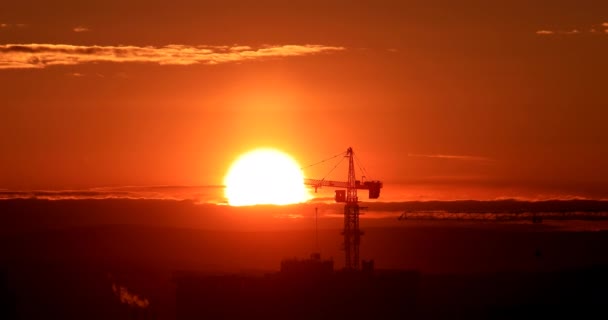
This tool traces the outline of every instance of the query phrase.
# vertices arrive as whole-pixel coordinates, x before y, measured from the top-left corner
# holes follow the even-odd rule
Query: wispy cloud
[[[82,26],[78,26],[74,28],[73,27],[73,31],[79,33],[85,32],[89,32],[90,30],[89,28]]]
[[[493,159],[478,156],[462,155],[456,155],[436,154],[408,154],[409,157],[435,158],[452,160],[473,161],[479,161],[486,162],[493,161]]]
[[[42,68],[60,65],[76,65],[88,63],[110,62],[119,63],[152,63],[160,65],[180,65],[215,64],[273,58],[302,56],[346,50],[344,47],[317,45],[281,45],[253,48],[246,46],[203,46],[169,45],[160,47],[148,46],[82,46],[62,44],[7,44],[0,46],[0,69],[11,69]]]
[[[580,34],[581,32],[577,29],[574,29],[565,31],[556,30],[558,31],[550,30],[540,30],[536,31],[536,34],[539,35],[554,35],[558,34],[565,35],[571,35]],[[590,30],[591,34],[593,31]]]
[[[21,23],[14,24],[4,23],[0,23],[0,28],[14,28],[12,27],[23,28],[27,26],[28,25]]]
[[[581,28],[577,28],[569,30],[559,29],[545,29],[537,30],[535,33],[542,36],[545,35],[565,35],[588,34],[597,34],[599,29],[600,33],[604,27],[603,33],[608,33],[608,22],[602,22],[604,23],[588,25]]]

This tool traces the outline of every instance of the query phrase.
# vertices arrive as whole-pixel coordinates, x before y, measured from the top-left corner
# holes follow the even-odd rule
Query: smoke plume
[[[112,290],[114,294],[118,297],[121,303],[140,308],[144,309],[148,307],[150,303],[149,303],[148,299],[139,296],[129,291],[126,287],[119,285],[112,281]],[[110,275],[110,279],[112,278]]]

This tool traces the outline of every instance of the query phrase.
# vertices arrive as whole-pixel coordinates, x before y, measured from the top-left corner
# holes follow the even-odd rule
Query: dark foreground
[[[122,303],[112,288],[112,280],[99,270],[85,270],[68,266],[39,266],[38,270],[3,270],[0,280],[0,315],[2,319],[285,319],[400,319],[408,318],[430,319],[499,319],[566,316],[573,318],[604,318],[606,314],[608,267],[598,267],[542,273],[536,272],[522,272],[468,275],[427,275],[403,271],[376,271],[375,275],[365,276],[338,275],[335,279],[313,280],[305,278],[283,279],[256,275],[205,275],[182,277],[174,283],[178,291],[162,283],[142,283],[130,282],[151,305],[144,307]],[[162,303],[176,304],[171,311],[162,309]],[[158,294],[160,289],[168,290],[165,294]],[[132,274],[134,280],[142,275]]]
[[[606,267],[583,269],[544,273],[504,273],[469,275],[422,275],[415,271],[377,270],[373,272],[362,271],[357,273],[342,271],[323,274],[312,272],[289,272],[283,271],[263,276],[178,274],[175,279],[177,286],[177,319],[408,319],[455,319],[498,319],[565,316],[575,318],[583,318],[606,314],[605,305],[608,295],[605,291],[608,280]]]
[[[201,213],[184,214],[183,204],[132,203],[98,202],[91,204],[78,203],[75,209],[51,210],[38,203],[39,211],[23,210],[24,206],[1,207],[2,223],[0,235],[0,319],[240,319],[246,317],[272,319],[365,319],[428,318],[504,319],[536,316],[540,317],[565,316],[576,318],[605,318],[608,298],[608,233],[592,228],[555,228],[530,224],[411,222],[388,226],[365,227],[361,256],[375,259],[376,269],[372,273],[353,275],[338,272],[311,278],[304,275],[277,276],[281,260],[287,257],[305,257],[314,250],[314,231],[305,228],[284,230],[211,230],[195,224]],[[318,231],[323,257],[333,257],[337,271],[342,261],[339,230],[332,227]]]

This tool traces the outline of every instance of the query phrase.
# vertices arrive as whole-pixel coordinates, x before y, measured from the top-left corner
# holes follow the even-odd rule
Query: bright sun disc
[[[305,187],[303,174],[297,162],[287,154],[273,149],[258,149],[242,155],[233,163],[224,180],[226,197],[230,205],[237,206],[264,204],[284,205],[303,202],[309,199],[309,195]]]

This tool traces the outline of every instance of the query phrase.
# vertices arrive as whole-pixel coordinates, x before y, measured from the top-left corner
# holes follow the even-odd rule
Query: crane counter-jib
[[[382,181],[364,181],[362,184],[358,179],[355,183],[355,188],[361,190],[369,190],[369,199],[377,199],[380,194],[380,190],[383,186]],[[318,179],[305,179],[304,182],[307,185],[314,187],[316,192],[318,188],[324,187],[343,188],[345,189],[348,188],[348,182],[341,181],[337,181]]]

